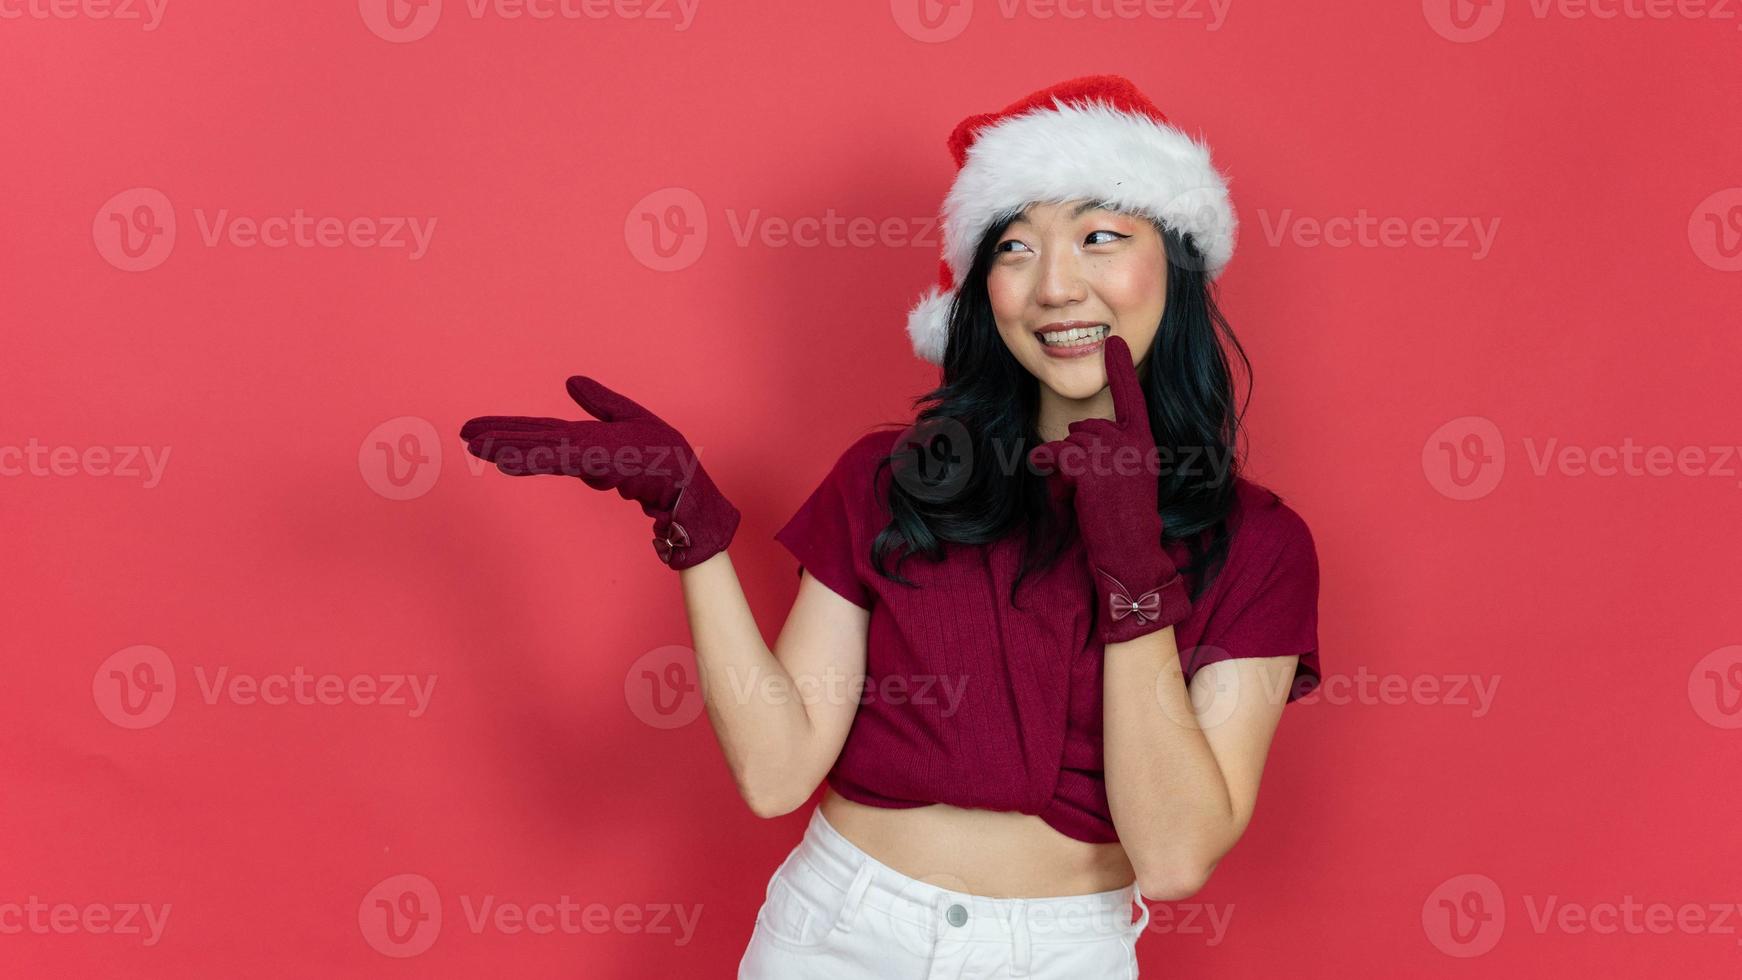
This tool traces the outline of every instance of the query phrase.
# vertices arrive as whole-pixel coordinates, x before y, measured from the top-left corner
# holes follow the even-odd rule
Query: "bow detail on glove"
[[[1094,571],[1100,636],[1104,644],[1121,642],[1174,625],[1190,613],[1190,602],[1184,580],[1162,546],[1163,525],[1158,508],[1159,474],[1146,464],[1158,456],[1149,423],[1146,403],[1128,345],[1121,336],[1109,335],[1102,350],[1114,407],[1114,419],[1092,418],[1070,422],[1066,438],[1038,445],[1029,452],[1029,463],[1064,486],[1051,485],[1055,497],[1070,497],[1089,562]],[[1125,585],[1132,582],[1143,589],[1140,593]]]
[[[670,564],[678,550],[689,546],[691,541],[686,529],[674,519],[683,495],[683,489],[680,489],[677,500],[671,507],[672,518],[667,533],[663,537],[656,535],[653,540],[656,553],[661,561]]]
[[[1124,586],[1105,572],[1097,569],[1098,573],[1111,579],[1116,590],[1110,594],[1111,619],[1115,621],[1122,619],[1129,615],[1137,614],[1139,622],[1151,622],[1160,620],[1162,588],[1153,589],[1134,600]]]

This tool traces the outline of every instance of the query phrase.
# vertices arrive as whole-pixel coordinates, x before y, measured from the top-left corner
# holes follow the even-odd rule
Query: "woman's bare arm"
[[[773,650],[768,647],[750,609],[727,553],[722,551],[707,560],[679,572],[706,711],[743,799],[758,816],[773,817],[790,812],[807,800],[838,757],[855,713],[864,678],[869,612],[831,590],[806,571]]]
[[[1242,836],[1254,813],[1264,764],[1295,672],[1296,656],[1228,659],[1204,665],[1186,686],[1173,627],[1106,646],[1104,677],[1104,767],[1110,814],[1138,875],[1141,895],[1166,901],[1182,901],[1201,889],[1216,865]]]

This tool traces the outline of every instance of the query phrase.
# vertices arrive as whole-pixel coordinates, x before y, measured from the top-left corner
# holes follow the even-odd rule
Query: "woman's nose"
[[[1036,285],[1036,298],[1039,303],[1048,306],[1058,306],[1080,301],[1085,298],[1086,291],[1083,279],[1080,258],[1071,248],[1050,250],[1041,256],[1039,279]]]

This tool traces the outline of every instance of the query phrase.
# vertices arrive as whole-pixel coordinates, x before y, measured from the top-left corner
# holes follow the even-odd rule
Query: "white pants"
[[[1083,895],[1040,898],[990,898],[947,889],[908,876],[876,860],[838,833],[817,807],[800,842],[770,877],[749,944],[739,968],[738,980],[986,980],[1009,977],[1036,980],[1134,980],[1139,976],[1134,944],[1151,917],[1134,884],[1117,890]],[[1134,900],[1142,911],[1136,922],[1131,914]]]

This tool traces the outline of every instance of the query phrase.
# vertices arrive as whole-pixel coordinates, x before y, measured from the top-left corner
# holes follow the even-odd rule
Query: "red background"
[[[1285,712],[1253,825],[1199,896],[1157,916],[1139,948],[1147,976],[1726,976],[1735,973],[1742,636],[1735,565],[1741,471],[1604,476],[1530,461],[1542,445],[1712,447],[1738,443],[1736,238],[1742,234],[1737,13],[1604,19],[1515,0],[1457,40],[1442,4],[1234,2],[1219,23],[1200,5],[1162,16],[1065,18],[980,0],[928,35],[912,2],[700,4],[688,29],[643,16],[512,18],[449,0],[427,37],[384,39],[356,3],[248,4],[170,0],[157,26],[4,0],[0,68],[8,205],[0,231],[0,443],[6,548],[5,683],[0,685],[0,972],[8,976],[731,976],[768,879],[810,810],[758,821],[739,800],[704,716],[680,725],[633,695],[688,633],[676,577],[654,558],[637,508],[568,480],[509,480],[465,455],[456,430],[476,413],[580,416],[561,388],[568,374],[593,374],[682,428],[745,518],[731,556],[770,641],[795,593],[794,562],[770,538],[856,433],[902,413],[936,375],[907,348],[903,315],[937,270],[933,216],[952,175],[943,140],[956,121],[1077,73],[1122,72],[1215,149],[1243,223],[1221,298],[1257,369],[1248,427],[1251,475],[1279,490],[1314,528],[1322,569],[1323,693]],[[294,214],[435,219],[428,250],[206,244],[201,221]],[[218,670],[259,680],[300,670],[340,678],[435,675],[427,711],[370,702],[265,704],[204,690]],[[559,901],[617,909],[701,908],[692,937],[635,927],[536,934],[468,926],[467,907]],[[133,187],[161,192],[178,230],[161,265],[130,272],[105,259],[108,201]],[[367,923],[378,886],[403,873],[426,878],[445,918],[426,952],[387,956]],[[868,246],[737,238],[734,224],[832,213],[907,228]],[[177,694],[145,728],[118,724],[111,667],[129,673],[140,644],[158,649]],[[82,910],[170,905],[157,942],[99,927],[31,928],[19,910],[33,898]],[[1590,913],[1628,901],[1703,908],[1704,928],[1532,923],[1549,899]],[[30,446],[168,450],[160,478],[20,464]],[[1364,212],[1426,229],[1404,244],[1330,247],[1299,230]],[[666,187],[690,193],[682,268],[655,269],[643,214],[667,215]],[[1485,490],[1468,501],[1442,445],[1484,463]],[[1490,250],[1436,242],[1468,219],[1498,228]],[[1452,695],[1474,680],[1494,690],[1487,710]],[[1491,917],[1473,940],[1446,907]]]

